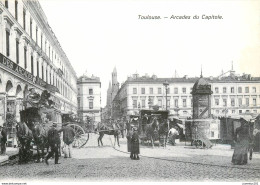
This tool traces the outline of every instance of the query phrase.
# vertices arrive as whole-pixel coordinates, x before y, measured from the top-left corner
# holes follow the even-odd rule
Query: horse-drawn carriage
[[[130,124],[133,126],[137,127],[138,133],[142,144],[149,143],[150,141],[153,147],[154,145],[154,141],[159,141],[159,147],[161,143],[164,147],[165,146],[168,139],[168,134],[170,129],[172,128],[176,128],[177,132],[180,134],[184,133],[183,132],[183,128],[180,127],[175,120],[170,120],[169,117],[169,111],[165,110],[153,110],[142,109],[140,112],[138,116],[130,117]],[[130,127],[128,127],[129,131]]]

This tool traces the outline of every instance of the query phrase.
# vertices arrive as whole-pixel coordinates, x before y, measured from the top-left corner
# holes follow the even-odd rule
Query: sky
[[[217,76],[226,71],[230,70],[233,62],[234,69],[238,74],[249,73],[253,76],[260,76],[260,0],[214,0],[210,1],[202,0],[112,0],[39,0],[48,21],[73,67],[79,77],[85,73],[89,76],[93,75],[100,77],[102,86],[102,106],[106,105],[106,94],[109,83],[112,78],[112,71],[116,66],[119,84],[123,83],[129,76],[137,72],[141,76],[146,74],[151,75],[155,74],[159,77],[170,77],[187,75],[191,77],[199,76],[202,68],[204,76]],[[222,16],[222,19],[202,19],[203,15],[209,16],[216,15]],[[162,19],[139,19],[140,16],[160,16]],[[190,16],[190,19],[169,19],[173,16]],[[200,19],[192,19],[196,14]]]

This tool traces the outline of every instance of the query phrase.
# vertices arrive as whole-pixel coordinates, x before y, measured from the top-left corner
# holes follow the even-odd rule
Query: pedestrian
[[[145,133],[148,122],[148,118],[147,114],[144,114],[144,116],[142,120],[142,132]]]
[[[6,155],[6,149],[7,135],[5,128],[4,130],[2,123],[0,126],[0,140],[1,150],[0,154],[2,155]]]
[[[75,131],[71,128],[73,127],[68,126],[69,122],[66,123],[64,123],[62,129],[58,131],[61,132],[63,132],[63,141],[65,146],[64,157],[65,158],[71,158],[72,156],[72,144],[74,140],[75,135]]]
[[[58,149],[60,141],[60,139],[59,134],[57,128],[57,123],[53,123],[52,126],[52,127],[48,132],[48,143],[51,149],[51,150],[47,155],[46,160],[45,158],[45,162],[48,166],[48,159],[54,155],[55,160],[55,164],[60,164],[58,163],[59,157],[59,153]]]
[[[133,133],[133,131],[130,125],[130,122],[129,125],[127,132],[127,137],[126,135],[127,139],[127,148],[129,153],[130,151],[130,158],[132,159],[133,158],[133,154],[131,148],[131,141]]]
[[[141,159],[139,157],[140,152],[139,143],[139,138],[138,134],[137,129],[138,128],[134,127],[133,136],[132,134],[131,143],[131,151],[133,156],[132,159],[137,160]]]
[[[249,142],[250,144],[251,136],[249,126],[247,122],[247,121],[242,118],[240,120],[241,126],[236,129],[234,137],[235,145],[235,147],[234,152],[232,158],[232,163],[236,165],[242,165],[247,164],[248,156]]]
[[[176,137],[178,134],[178,130],[174,127],[172,127],[169,131],[168,136],[169,134],[169,142],[173,145],[177,144],[175,142]]]

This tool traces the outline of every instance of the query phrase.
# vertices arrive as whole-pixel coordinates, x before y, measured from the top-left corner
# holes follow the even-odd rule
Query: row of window
[[[141,100],[141,105],[139,101],[139,104],[137,100],[133,100],[133,108],[147,108],[146,105],[146,100],[142,99],[144,100]],[[179,101],[178,99],[174,99],[174,107],[177,108],[179,107]],[[187,99],[182,99],[182,107],[187,107]],[[162,103],[163,105],[163,100],[160,99],[158,100],[157,101],[158,106],[162,107],[163,106]],[[149,99],[148,105],[149,103],[148,107],[152,106],[154,105],[154,101],[152,98],[150,101]],[[167,100],[167,107],[170,108],[170,100]],[[191,101],[191,105],[192,107],[192,103]]]
[[[37,76],[46,82],[57,87],[62,95],[68,98],[72,98],[72,92],[65,84],[62,80],[60,80],[56,77],[49,71],[47,69],[45,70],[43,64],[40,69],[39,60],[35,61],[33,55],[31,55],[29,59],[31,61],[28,61],[28,54],[27,47],[23,47],[24,63],[24,69],[27,70],[28,66],[28,62],[30,62],[31,69],[30,70],[33,76]],[[10,30],[6,29],[6,56],[10,58]],[[20,62],[20,50],[19,41],[20,40],[16,39],[15,46],[16,47],[15,51],[16,51],[16,62],[19,66]],[[18,17],[18,12],[17,14],[18,8],[18,1],[15,1],[15,18],[17,21]],[[62,65],[63,69],[63,75],[65,78],[69,76],[68,73]],[[8,8],[9,4],[8,0],[5,0],[5,7]],[[38,28],[36,28],[36,42],[38,45],[38,40],[37,36]],[[25,16],[26,13],[24,13],[24,30],[26,25]],[[36,75],[34,69],[34,65],[36,62]],[[32,31],[31,26],[30,29],[30,36],[32,36]],[[42,35],[41,37],[41,49],[42,47]],[[32,19],[30,22],[30,26],[32,25]],[[50,49],[49,51],[49,59],[50,57]],[[45,46],[45,53],[46,51],[46,44]],[[41,69],[41,77],[40,75],[40,71]],[[55,55],[55,60],[56,58],[56,53]]]
[[[45,43],[44,48],[43,47],[43,32],[41,35],[40,42],[40,46],[39,46],[46,54],[48,53],[49,60],[50,59],[53,63],[54,59],[53,58],[57,59],[58,64],[60,65],[63,72],[64,76],[67,80],[71,77],[69,77],[69,73],[67,70],[64,66],[60,59],[56,54],[53,48],[52,49],[49,41],[48,52],[47,51],[47,42],[48,44],[47,38],[44,43]],[[38,37],[39,33],[38,31],[38,27],[36,25],[35,32],[35,38],[33,38],[33,20],[34,19],[30,18],[30,37],[35,40],[36,44],[39,45]],[[26,10],[24,7],[23,12],[23,27],[26,32]],[[8,40],[7,41],[7,47],[6,53],[9,58],[10,53],[9,44],[9,39],[10,33],[8,32],[6,36]],[[16,41],[16,58],[18,64],[19,62],[19,41]],[[15,0],[15,18],[18,22],[18,0]],[[9,1],[7,0],[5,0],[5,7],[8,8],[9,8]],[[26,64],[25,65],[26,67]]]
[[[227,113],[225,114],[229,113],[229,110],[215,110],[215,113],[218,114],[222,114]],[[232,115],[233,114],[236,114],[236,110],[231,110]],[[238,110],[239,114],[242,114],[244,112],[242,110]],[[250,110],[245,110],[245,113],[251,113]],[[251,110],[253,111],[251,112],[256,114],[257,112],[257,110]]]
[[[34,59],[33,55],[31,55],[30,60],[31,65],[31,69],[30,70],[33,76],[37,76],[43,80],[44,81],[52,85],[54,85],[59,89],[61,94],[66,97],[69,98],[71,97],[71,93],[68,87],[66,87],[64,83],[56,77],[49,71],[48,71],[46,66],[46,70],[44,70],[44,66],[42,64],[41,69],[41,77],[39,72],[40,68],[39,62],[37,59],[36,64],[36,73],[35,75],[34,68]],[[9,58],[10,52],[10,48],[9,44],[10,40],[10,35],[9,31],[6,31],[6,54]],[[24,54],[24,69],[27,70],[28,64],[27,56],[28,52],[26,47],[24,47],[23,56]],[[19,53],[20,55],[19,48],[19,41],[16,40],[16,63],[19,64]]]
[[[89,109],[93,109],[94,105],[93,100],[89,100],[89,104],[88,107]],[[80,98],[78,98],[78,109],[80,109],[80,104],[81,102]]]
[[[235,93],[235,88],[234,87],[230,87],[230,93]],[[223,93],[229,93],[227,91],[227,87],[223,87],[222,92]],[[238,87],[238,93],[243,93],[243,91],[242,87]],[[244,90],[245,93],[249,93],[249,87],[245,87]],[[256,93],[256,87],[252,87],[252,89],[251,93]],[[219,88],[217,87],[215,87],[215,93],[220,93]]]
[[[92,95],[93,95],[93,89],[91,88],[89,88],[89,93],[87,94]],[[78,92],[80,92],[80,88],[78,88]]]
[[[140,103],[136,103],[138,102],[137,100],[133,100],[133,108],[146,108],[146,100],[144,99],[142,100],[141,101],[141,105]],[[257,106],[257,102],[256,98],[254,98],[252,99],[253,105],[249,104],[249,98],[245,98],[246,102],[245,105],[248,106]],[[187,99],[182,99],[182,105],[183,107],[187,107]],[[178,107],[179,105],[179,101],[178,99],[174,99],[174,107]],[[154,105],[154,101],[153,99],[149,99],[148,101],[148,105],[150,106]],[[238,105],[240,106],[244,105],[242,103],[242,98],[239,98],[238,101]],[[235,106],[235,99],[233,98],[231,98],[231,106]],[[219,99],[215,99],[215,105],[218,106],[220,105]],[[223,99],[223,106],[227,106],[227,99]],[[163,100],[159,99],[158,101],[158,105],[161,106],[162,106],[162,104]],[[170,107],[170,100],[167,100],[167,107]],[[191,108],[192,106],[192,100],[191,102]]]
[[[181,90],[182,94],[186,94],[187,92],[187,88],[183,87]],[[174,94],[178,94],[179,92],[179,88],[175,87],[173,92]],[[157,94],[162,94],[162,89],[163,88],[159,87],[157,89]],[[149,94],[154,94],[154,88],[149,88]],[[219,88],[220,87],[215,87],[215,94],[220,93]],[[146,94],[146,90],[145,88],[141,88],[141,94]],[[230,93],[235,93],[235,88],[233,87],[230,88]],[[243,87],[238,87],[238,93],[243,93],[242,88]],[[249,87],[245,87],[244,93],[249,93]],[[223,89],[222,93],[227,93],[227,87],[223,87]],[[256,87],[252,87],[252,89],[251,93],[256,93]],[[137,94],[137,88],[133,88],[133,94]],[[169,95],[170,91],[170,88],[167,88],[167,92]],[[190,91],[189,94],[192,90],[192,88],[190,88]]]
[[[253,103],[252,106],[257,106],[257,102],[256,98],[254,98],[252,99]],[[242,98],[238,98],[238,105],[240,106],[244,105],[242,103]],[[233,98],[230,99],[231,103],[231,106],[235,106],[235,99]],[[221,105],[220,104],[219,105],[220,101],[219,99],[215,99],[215,105],[217,106]],[[249,102],[249,98],[245,98],[246,102],[245,104],[246,106],[250,106]],[[227,106],[227,99],[223,99],[223,106]]]
[[[163,88],[159,87],[157,89],[157,94],[162,94],[162,89]],[[149,94],[154,94],[154,88],[149,88]],[[186,94],[187,92],[187,88],[182,88],[182,94]],[[146,94],[145,90],[146,90],[145,88],[141,88],[141,94]],[[137,88],[133,88],[133,94],[137,94]],[[174,88],[174,94],[178,94],[178,88]],[[167,94],[170,94],[170,88],[167,88]],[[192,91],[192,88],[190,88],[190,91]]]

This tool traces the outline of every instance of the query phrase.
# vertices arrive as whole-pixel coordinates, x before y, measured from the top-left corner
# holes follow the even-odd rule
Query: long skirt
[[[240,165],[247,164],[248,156],[249,141],[247,140],[243,140],[238,143],[236,143],[234,151],[232,158],[232,163],[238,165]]]
[[[139,140],[132,140],[131,147],[132,145],[131,150],[131,152],[135,154],[140,154]]]
[[[260,133],[257,133],[254,138],[254,152],[260,152]]]
[[[127,138],[127,148],[128,152],[131,152],[131,139]]]

